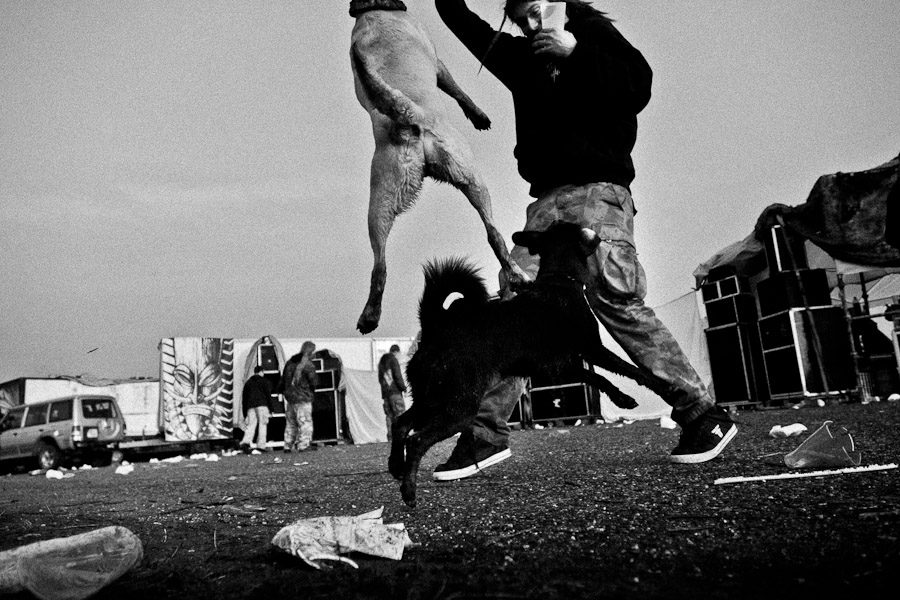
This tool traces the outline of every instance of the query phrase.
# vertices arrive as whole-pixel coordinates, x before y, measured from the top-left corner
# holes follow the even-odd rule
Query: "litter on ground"
[[[826,421],[815,431],[798,447],[784,457],[784,462],[789,468],[821,467],[858,467],[861,463],[861,454],[856,448],[852,437],[846,429],[842,427],[838,428],[836,432],[832,432],[829,426],[834,422]]]
[[[0,578],[0,597],[28,590],[41,600],[79,600],[89,597],[125,573],[142,559],[143,549],[140,539],[128,529],[118,526],[111,526],[72,536],[42,541],[20,547],[0,553],[0,571],[4,576]]]
[[[795,473],[786,473],[774,475],[729,477],[716,479],[714,485],[756,481],[817,477],[827,476],[841,474],[851,474],[896,469],[898,465],[894,463],[883,465],[872,465],[864,467],[853,467],[840,469],[815,471]]]
[[[661,428],[668,429],[677,429],[677,423],[669,416],[664,415],[660,417],[659,424]]]
[[[321,568],[320,561],[327,560],[344,562],[358,569],[357,563],[350,559],[339,555],[354,552],[358,552],[389,559],[401,560],[404,549],[414,545],[402,523],[384,525],[382,517],[383,507],[358,516],[330,516],[301,519],[281,529],[273,538],[272,544],[282,550],[301,559],[307,564],[317,569]]]
[[[776,425],[771,428],[769,432],[769,436],[775,438],[780,438],[796,436],[807,430],[807,427],[799,423],[795,423],[788,426]]]

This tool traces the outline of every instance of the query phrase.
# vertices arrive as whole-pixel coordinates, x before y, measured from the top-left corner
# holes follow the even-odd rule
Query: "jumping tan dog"
[[[487,231],[489,243],[513,287],[523,284],[529,279],[511,260],[505,242],[493,222],[490,195],[475,166],[472,151],[460,133],[447,121],[440,90],[454,98],[477,130],[490,128],[490,120],[458,86],[437,55],[428,33],[406,10],[404,3],[398,0],[351,0],[350,15],[357,19],[351,37],[351,58],[357,98],[370,115],[375,139],[375,150],[371,165],[368,228],[374,259],[368,300],[356,328],[365,335],[378,326],[386,277],[385,247],[395,218],[414,204],[425,176],[448,183],[461,190],[479,214]]]

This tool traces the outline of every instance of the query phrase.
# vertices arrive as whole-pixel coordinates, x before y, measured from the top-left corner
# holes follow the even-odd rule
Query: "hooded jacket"
[[[381,388],[382,398],[387,398],[395,394],[401,394],[406,391],[406,387],[399,362],[393,352],[388,352],[381,357],[378,366],[378,377]]]
[[[272,408],[273,401],[272,396],[272,386],[264,377],[256,373],[245,382],[242,393],[242,407],[245,418],[249,408],[263,407]]]
[[[436,0],[437,9],[444,22],[457,37],[512,93],[515,113],[517,145],[514,151],[520,175],[531,184],[530,195],[537,197],[546,190],[563,185],[611,182],[628,188],[635,176],[631,153],[637,136],[637,115],[648,103],[651,95],[652,71],[645,59],[606,18],[599,14],[580,18],[571,17],[565,27],[578,41],[570,57],[553,60],[534,54],[529,38],[502,33],[488,52],[496,31],[466,6],[465,0]]]
[[[310,402],[314,401],[317,382],[316,368],[312,361],[312,357],[316,346],[311,342],[307,341],[302,344],[300,353],[291,358],[285,368],[282,378],[284,385],[284,395],[286,400],[291,403]]]

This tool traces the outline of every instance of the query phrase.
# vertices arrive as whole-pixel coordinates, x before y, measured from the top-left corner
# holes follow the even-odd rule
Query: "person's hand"
[[[569,56],[573,51],[577,43],[577,41],[573,34],[566,30],[546,29],[537,33],[533,39],[532,46],[536,54],[545,54],[550,56],[564,58]]]

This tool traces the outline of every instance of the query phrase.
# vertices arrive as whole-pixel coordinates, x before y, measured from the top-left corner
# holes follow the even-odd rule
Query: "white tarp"
[[[695,292],[689,292],[683,296],[654,309],[657,316],[668,328],[684,352],[702,380],[707,386],[711,385],[711,374],[706,339],[704,334],[705,324],[700,315]],[[604,395],[601,399],[601,412],[604,419],[608,421],[627,419],[652,419],[671,415],[671,407],[651,391],[637,384],[630,379],[604,372],[602,373],[617,386],[636,400],[640,406],[632,410],[627,410],[617,407]],[[618,355],[630,361],[624,351],[605,330],[601,329],[601,335],[605,345]]]
[[[365,371],[345,368],[344,372],[346,384],[346,411],[351,435],[355,444],[361,444],[381,442],[387,442],[387,425],[376,371]]]

